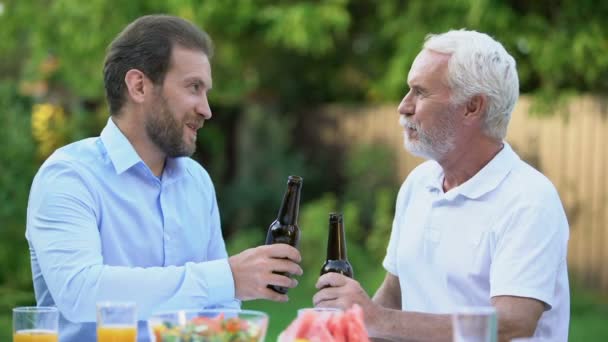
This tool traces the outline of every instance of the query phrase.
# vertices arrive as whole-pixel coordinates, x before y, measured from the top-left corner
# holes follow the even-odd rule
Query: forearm
[[[41,281],[42,291],[48,290],[55,304],[67,319],[74,322],[95,322],[95,304],[100,301],[132,301],[137,303],[139,316],[143,318],[157,310],[164,310],[201,307],[234,300],[234,282],[227,259],[221,259],[197,263],[187,263],[182,266],[134,267],[104,264],[99,241],[95,238],[95,234],[83,234],[71,229],[59,235],[49,234],[57,229],[34,229],[30,226],[29,239],[35,253],[33,269],[35,278]]]
[[[399,279],[394,275],[390,273],[387,273],[383,282],[372,298],[373,302],[381,307],[398,310],[402,310],[401,293],[399,282]]]
[[[181,308],[196,308],[230,302],[234,299],[234,290],[232,286],[232,280],[225,259],[201,263],[188,263],[184,266],[173,267],[132,268],[128,267],[100,265],[84,268],[71,277],[63,273],[48,274],[45,278],[50,291],[58,307],[64,316],[71,321],[80,322],[95,321],[95,306],[97,301],[133,301],[137,303],[139,316],[143,319],[153,312],[159,310],[171,310]],[[228,273],[229,282],[222,279]]]
[[[379,308],[372,315],[366,316],[366,325],[370,336],[375,341],[389,340],[390,341],[452,341],[452,336],[451,319],[449,315],[432,314],[413,312],[406,312],[398,310],[383,308]]]
[[[75,322],[95,322],[95,307],[97,301],[133,301],[137,304],[139,316],[143,318],[157,310],[168,310],[180,308],[192,308],[218,304],[234,300],[234,283],[223,244],[209,252],[207,260],[216,260],[197,263],[188,263],[178,266],[162,266],[162,261],[158,260],[149,263],[158,266],[148,267],[129,267],[139,263],[127,258],[121,261],[114,260],[109,262],[103,257],[103,245],[92,204],[78,199],[87,197],[83,194],[76,198],[72,193],[52,193],[46,195],[41,203],[37,202],[28,209],[27,237],[33,252],[34,279],[38,279],[41,291],[48,291],[62,314],[69,320]]]
[[[390,292],[392,291],[387,291],[387,286],[383,284],[381,288],[376,292],[372,299],[373,302],[381,307],[389,309],[401,310],[401,301],[400,292],[396,291]]]
[[[519,337],[525,337],[534,335],[540,317],[544,311],[544,304],[540,301],[535,299],[522,297],[510,296],[498,296],[492,298],[492,304],[496,307],[498,319],[498,337],[499,341],[509,341],[514,338]]]

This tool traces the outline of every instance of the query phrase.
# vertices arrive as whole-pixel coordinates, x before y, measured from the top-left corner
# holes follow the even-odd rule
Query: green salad
[[[235,317],[225,319],[223,314],[221,314],[214,318],[202,317],[196,317],[184,324],[177,325],[167,321],[152,327],[157,342],[260,342],[263,331],[262,327],[246,320]]]

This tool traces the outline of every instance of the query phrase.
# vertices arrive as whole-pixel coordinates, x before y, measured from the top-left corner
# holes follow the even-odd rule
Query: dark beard
[[[183,138],[183,124],[177,121],[174,115],[169,109],[166,99],[162,94],[159,94],[159,100],[151,110],[149,117],[145,124],[145,128],[148,135],[154,144],[169,157],[173,158],[185,156],[191,156],[195,150],[195,145],[191,148],[184,143]]]

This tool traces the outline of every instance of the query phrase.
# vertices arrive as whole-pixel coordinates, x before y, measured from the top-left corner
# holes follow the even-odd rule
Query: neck
[[[466,182],[476,174],[494,158],[502,149],[505,145],[500,141],[485,137],[469,141],[460,145],[446,157],[438,161],[444,171],[443,190],[446,192]]]
[[[129,115],[130,113],[125,112],[117,117],[112,115],[112,120],[129,141],[139,156],[147,166],[148,166],[155,176],[160,177],[162,174],[165,166],[166,156],[149,138],[145,131],[145,127],[142,126],[142,120],[135,120],[139,117],[136,115]]]

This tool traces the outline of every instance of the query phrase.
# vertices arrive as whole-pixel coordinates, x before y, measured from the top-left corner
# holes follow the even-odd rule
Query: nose
[[[212,111],[211,111],[207,96],[206,94],[203,94],[200,100],[197,104],[195,108],[196,114],[203,116],[205,120],[209,120],[212,116]]]
[[[414,114],[415,108],[414,102],[412,100],[411,89],[403,98],[400,103],[398,107],[398,113],[405,116],[410,116]]]

